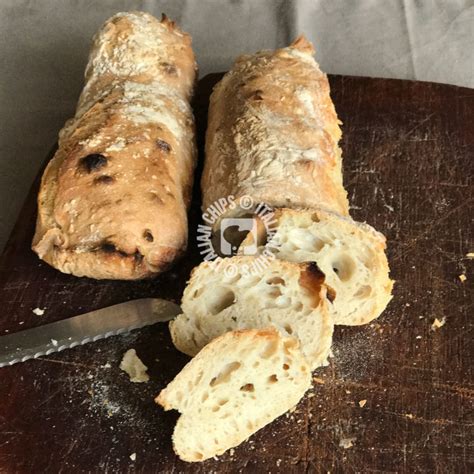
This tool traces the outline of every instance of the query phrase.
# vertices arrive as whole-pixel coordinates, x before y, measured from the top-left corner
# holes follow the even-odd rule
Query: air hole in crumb
[[[278,378],[276,374],[272,374],[269,378],[269,380],[268,378],[269,383],[274,383],[278,382]]]
[[[197,460],[202,460],[204,456],[203,455],[203,454],[199,452],[195,452],[194,454],[194,458]]]
[[[209,384],[212,388],[213,387],[221,383],[228,382],[232,373],[238,369],[240,368],[241,364],[238,362],[233,362],[226,365],[217,376],[212,379],[211,380]]]
[[[287,333],[291,335],[292,333],[293,335],[293,330],[291,326],[292,325],[287,324],[283,326],[285,327],[284,328]]]
[[[202,403],[206,401],[209,397],[209,395],[206,391],[202,396],[201,401]]]
[[[218,403],[221,407],[222,406],[228,403],[229,401],[230,400],[226,398],[224,399],[220,399]]]
[[[268,296],[274,298],[278,298],[276,297],[282,296],[282,293],[280,289],[276,287],[274,288],[272,288],[271,291],[268,292]]]
[[[353,275],[355,271],[356,266],[352,258],[347,255],[341,255],[337,260],[332,263],[333,270],[341,281],[346,281],[350,279]]]
[[[240,391],[250,392],[254,392],[255,389],[253,384],[252,383],[248,383],[240,387]]]
[[[262,353],[260,354],[261,358],[266,359],[270,358],[271,356],[275,354],[278,348],[278,341],[270,341],[267,345]]]
[[[359,298],[361,299],[369,297],[372,291],[372,289],[370,286],[366,285],[365,285],[361,287],[360,287],[354,295],[355,298]]]
[[[284,363],[282,367],[283,367],[284,370],[289,370],[290,366],[288,364]]]
[[[298,312],[302,310],[303,308],[303,304],[301,302],[297,302],[295,306],[294,305],[294,310]]]
[[[286,285],[286,284],[285,280],[280,277],[273,277],[266,280],[266,282],[267,284],[274,285],[280,284],[284,286]]]
[[[319,216],[315,213],[314,212],[311,216],[311,219],[312,221],[317,223],[320,222]]]
[[[212,288],[207,297],[205,301],[208,310],[211,314],[215,315],[221,312],[228,307],[235,303],[235,295],[233,291],[227,288],[222,287]]]

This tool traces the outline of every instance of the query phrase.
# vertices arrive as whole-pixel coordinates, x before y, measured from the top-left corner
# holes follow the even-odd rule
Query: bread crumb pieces
[[[466,254],[466,257],[469,259],[474,259],[474,252],[470,252]]]
[[[441,319],[435,318],[431,326],[431,330],[435,331],[445,325],[446,321],[446,317],[442,317]]]
[[[136,459],[136,453],[133,453],[129,456],[132,461],[135,461]]]
[[[365,398],[364,400],[360,400],[359,403],[359,407],[361,407],[361,408],[365,406],[367,402],[367,401]]]
[[[313,381],[319,384],[325,384],[325,381],[321,378],[317,377],[313,377]]]
[[[420,335],[416,336],[416,339],[422,339],[422,337],[423,336]]]
[[[279,467],[280,467],[282,460],[283,459],[277,459],[276,462],[276,466]]]
[[[53,346],[58,346],[58,341],[54,339],[51,339],[51,344],[52,342]]]
[[[147,373],[147,369],[148,369],[138,357],[136,353],[135,349],[129,349],[124,355],[122,360],[120,364],[120,369],[128,374],[131,382],[138,383],[149,382],[149,376]]]
[[[339,447],[341,447],[345,449],[349,449],[349,448],[353,447],[353,442],[357,439],[354,437],[350,438],[342,438],[339,443]]]
[[[106,363],[105,364],[100,367],[102,368],[107,369],[111,368],[111,364],[108,362]]]
[[[40,309],[42,308],[37,307],[32,310],[32,311],[35,315],[40,316],[44,315],[46,308]]]
[[[414,415],[412,414],[408,414],[408,413],[404,415],[406,417],[410,419],[413,419],[414,417]]]
[[[459,279],[461,282],[465,282],[467,279],[466,275],[465,274],[461,274],[459,275]]]

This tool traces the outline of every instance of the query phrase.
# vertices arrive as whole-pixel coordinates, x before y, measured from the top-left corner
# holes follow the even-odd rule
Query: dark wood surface
[[[337,328],[330,366],[315,371],[316,383],[294,412],[277,420],[232,452],[197,466],[180,462],[172,452],[171,435],[177,413],[164,413],[152,400],[188,360],[172,347],[166,325],[156,326],[0,370],[0,472],[36,473],[45,472],[308,472],[474,472],[472,350],[472,303],[473,261],[465,255],[473,251],[474,90],[427,83],[336,76],[330,78],[334,103],[343,122],[344,177],[356,219],[366,221],[387,235],[389,258],[396,283],[394,300],[380,319],[365,327]],[[178,301],[190,270],[199,260],[191,230],[189,255],[172,269],[154,281],[134,282],[95,281],[63,275],[39,261],[29,248],[34,226],[37,182],[31,191],[0,262],[0,334],[17,331],[134,298],[156,295]],[[133,347],[148,367],[152,379],[146,384],[132,384],[118,366],[124,351]],[[201,150],[209,89],[218,76],[201,80],[196,104]],[[191,216],[192,230],[199,219],[199,198],[197,190]],[[434,318],[447,319],[443,327],[432,331]],[[47,308],[43,317],[31,313],[35,307]],[[136,452],[135,462],[128,457]]]

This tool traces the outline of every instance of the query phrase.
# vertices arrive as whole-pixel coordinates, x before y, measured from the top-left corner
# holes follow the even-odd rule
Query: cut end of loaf
[[[295,338],[283,336],[276,328],[241,330],[229,332],[215,339],[201,350],[197,356],[189,362],[170,384],[155,399],[165,410],[176,409],[181,413],[173,434],[173,448],[181,459],[188,462],[200,462],[220,454],[240,444],[254,433],[297,404],[311,384],[311,372]]]

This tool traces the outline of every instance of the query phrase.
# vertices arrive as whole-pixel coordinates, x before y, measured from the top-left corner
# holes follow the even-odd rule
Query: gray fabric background
[[[0,0],[0,249],[5,242],[30,185],[64,121],[72,114],[82,85],[82,76],[92,35],[106,18],[119,11],[136,9],[148,11],[158,16],[164,11],[192,35],[201,75],[227,69],[238,54],[286,45],[300,33],[305,33],[315,44],[319,61],[323,69],[330,73],[423,80],[474,87],[474,0],[298,0],[170,0],[166,1],[82,0]]]

